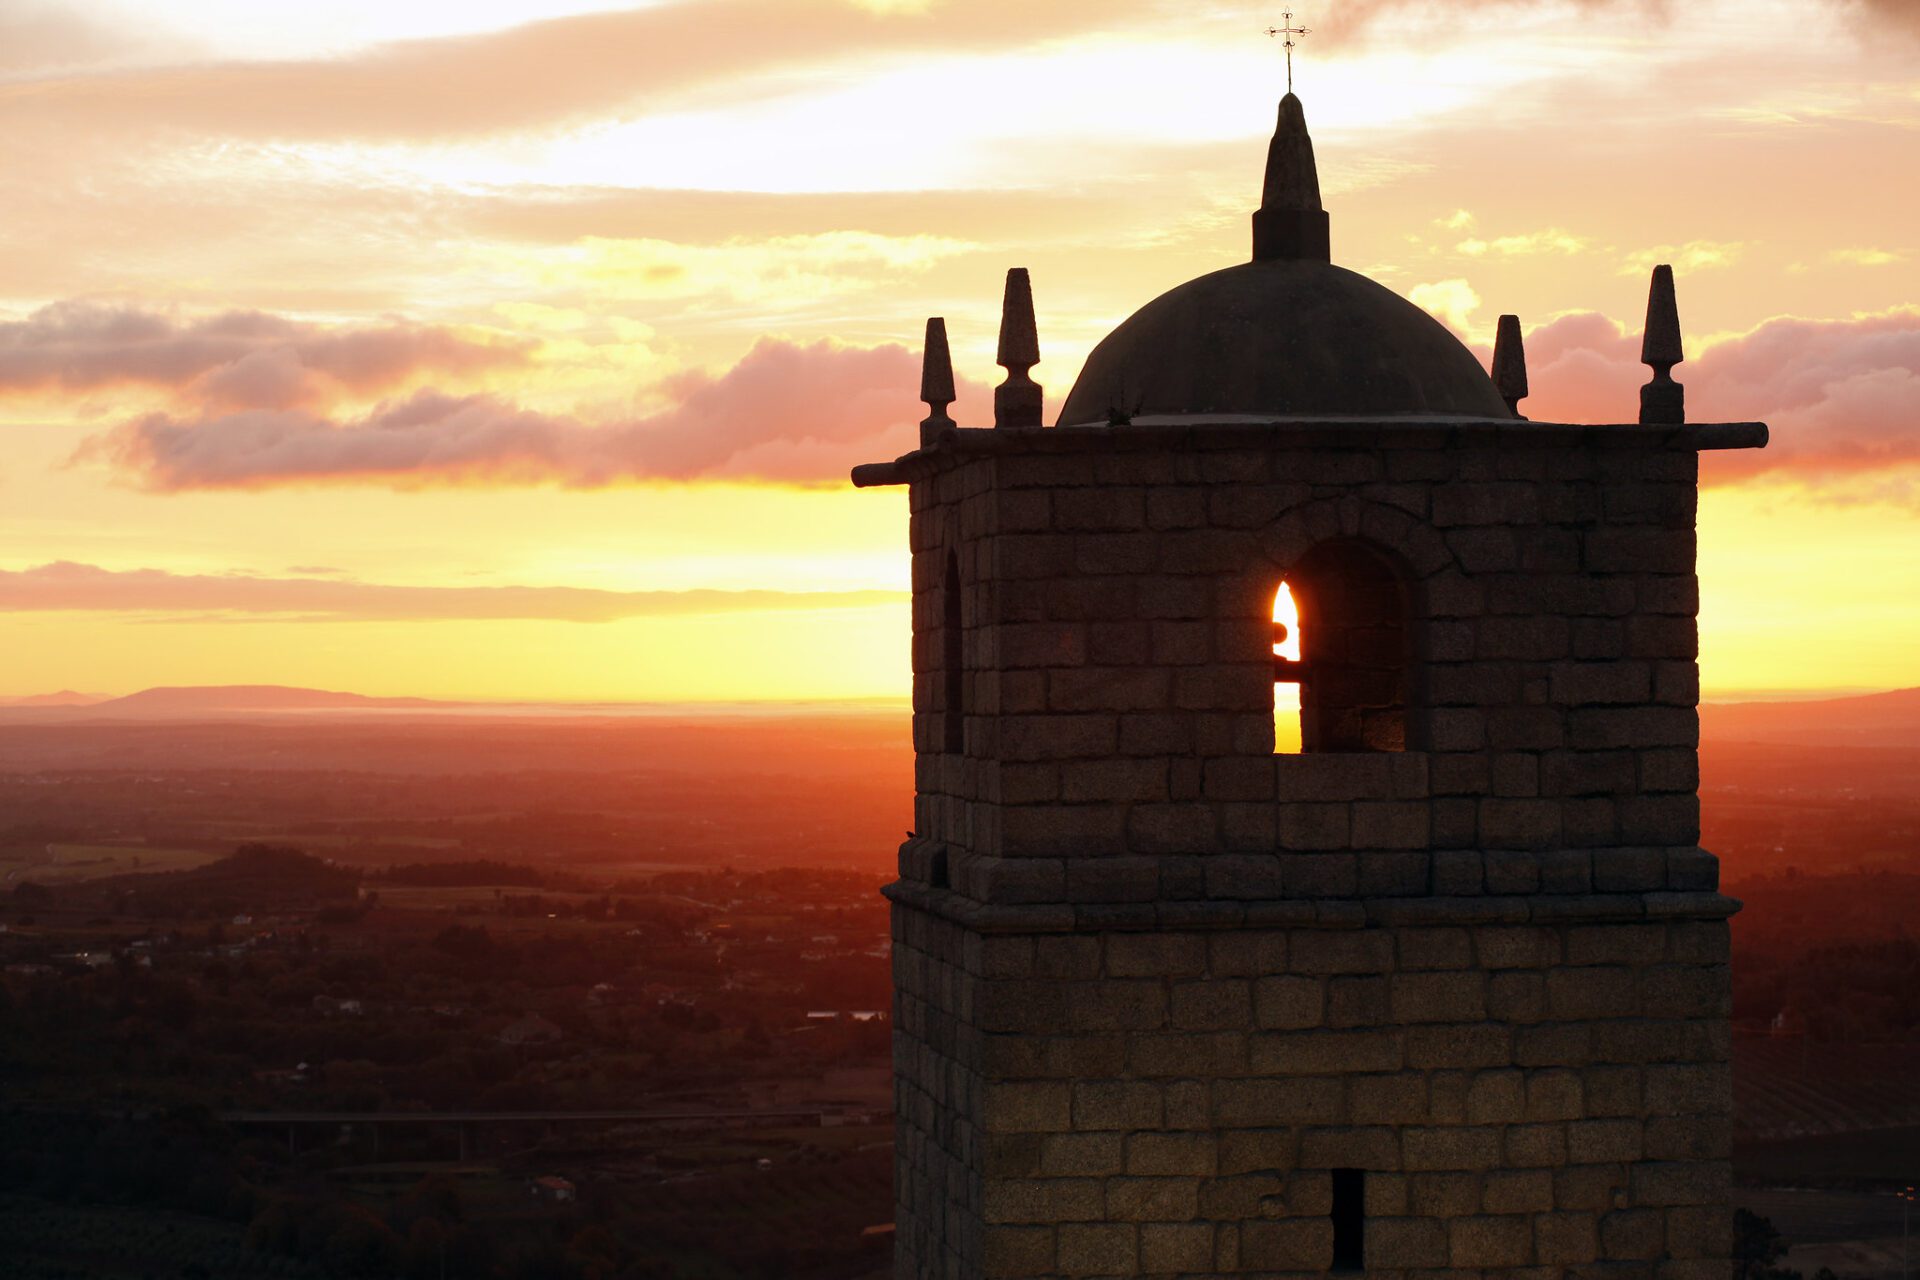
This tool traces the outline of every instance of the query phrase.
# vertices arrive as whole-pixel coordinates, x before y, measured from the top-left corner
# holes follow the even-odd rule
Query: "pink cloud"
[[[446,328],[393,321],[367,327],[327,327],[260,312],[236,311],[208,317],[184,319],[137,307],[69,300],[43,308],[21,321],[0,323],[0,396],[10,392],[89,391],[128,385],[162,388],[198,405],[229,409],[274,409],[323,404],[343,394],[364,396],[392,389],[420,375],[459,376],[527,364],[534,344],[518,340],[469,338]]]
[[[1693,421],[1768,421],[1773,440],[1766,450],[1706,455],[1702,474],[1707,483],[1725,483],[1763,472],[1788,472],[1836,497],[1843,497],[1860,473],[1903,468],[1920,461],[1920,310],[1898,310],[1845,320],[1773,319],[1734,339],[1718,343],[1675,369],[1675,377],[1686,385],[1688,416]],[[1602,422],[1631,421],[1637,413],[1639,388],[1650,374],[1639,362],[1639,331],[1624,332],[1606,317],[1587,312],[1558,319],[1526,336],[1531,396],[1521,409],[1537,420]]]
[[[142,486],[153,490],[234,489],[334,483],[386,483],[400,486],[554,484],[584,488],[651,479],[740,478],[807,484],[842,482],[852,464],[897,456],[917,441],[919,356],[896,344],[864,349],[823,340],[806,346],[765,338],[724,375],[683,374],[666,384],[679,403],[646,418],[603,425],[529,410],[491,395],[452,396],[428,389],[381,405],[366,417],[341,423],[304,408],[260,408],[182,418],[158,412],[126,423],[83,444],[80,458],[104,461]]]
[[[271,578],[246,575],[182,575],[154,569],[114,571],[87,564],[56,562],[18,571],[0,570],[0,612],[76,611],[181,614],[235,619],[296,617],[308,621],[475,620],[544,620],[595,623],[638,617],[859,607],[903,601],[904,593],[881,591],[798,592],[755,590],[618,591],[540,586],[450,587],[399,586],[328,577]]]

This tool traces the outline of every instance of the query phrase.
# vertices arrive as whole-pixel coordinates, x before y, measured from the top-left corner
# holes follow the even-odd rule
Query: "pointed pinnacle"
[[[1006,281],[997,362],[1007,370],[1007,378],[994,390],[995,427],[1037,427],[1043,424],[1043,390],[1030,376],[1029,369],[1040,359],[1029,270],[1023,268],[1009,269]]]
[[[1685,360],[1678,314],[1673,272],[1671,265],[1660,265],[1653,268],[1641,361],[1662,372]]]
[[[1528,396],[1529,392],[1524,344],[1520,322],[1517,315],[1501,315],[1499,320],[1491,373],[1493,382],[1510,409],[1518,416],[1518,402]]]
[[[944,317],[927,319],[923,356],[922,386],[919,398],[929,406],[930,414],[920,424],[920,440],[923,447],[933,442],[941,432],[956,425],[946,412],[946,407],[955,400],[954,378]]]
[[[1010,370],[1029,368],[1040,360],[1030,274],[1027,268],[1012,268],[1007,273],[996,363]]]
[[[1685,422],[1684,386],[1671,377],[1672,366],[1685,360],[1672,269],[1664,264],[1655,267],[1652,276],[1646,324],[1643,340],[1642,361],[1653,369],[1653,377],[1641,390],[1641,406],[1639,420],[1642,424],[1680,424]]]

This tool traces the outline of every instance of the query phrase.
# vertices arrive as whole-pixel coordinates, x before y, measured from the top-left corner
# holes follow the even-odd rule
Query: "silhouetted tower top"
[[[1253,216],[1253,258],[1255,262],[1277,259],[1302,259],[1325,262],[1330,260],[1329,218],[1322,205],[1313,146],[1299,98],[1290,92],[1281,101],[1277,126],[1269,146],[1261,207]]]

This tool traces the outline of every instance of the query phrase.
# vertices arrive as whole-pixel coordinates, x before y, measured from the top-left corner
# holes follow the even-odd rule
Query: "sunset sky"
[[[904,493],[849,489],[847,467],[911,448],[924,318],[948,317],[967,425],[984,423],[1004,269],[1032,268],[1050,422],[1092,343],[1155,294],[1243,258],[1285,65],[1263,32],[1281,6],[1182,0],[310,0],[0,0],[0,695],[208,683],[276,683],[439,697],[675,700],[902,696],[908,683]],[[1527,325],[1534,418],[1631,421],[1649,267],[1673,262],[1687,339],[1690,418],[1770,421],[1776,443],[1763,454],[1709,456],[1701,512],[1703,676],[1707,697],[1920,685],[1920,7],[1908,0],[1476,3],[1298,0],[1297,83],[1317,145],[1336,258],[1431,309],[1484,354],[1501,311]]]

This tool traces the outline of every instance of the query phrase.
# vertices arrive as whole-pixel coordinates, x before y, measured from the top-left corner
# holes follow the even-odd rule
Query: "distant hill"
[[[415,709],[447,708],[462,705],[419,698],[397,697],[373,697],[352,693],[269,685],[245,686],[159,687],[85,706],[88,718],[180,719],[213,714],[296,712],[335,710]]]
[[[82,693],[71,690],[63,690],[55,693],[14,698],[0,698],[0,706],[11,707],[74,707],[89,706],[111,700],[108,695],[98,695]]]
[[[1882,693],[1818,701],[1705,704],[1700,709],[1703,741],[1773,743],[1794,745],[1920,747],[1920,687]]]

